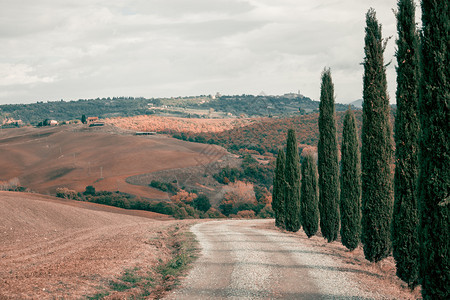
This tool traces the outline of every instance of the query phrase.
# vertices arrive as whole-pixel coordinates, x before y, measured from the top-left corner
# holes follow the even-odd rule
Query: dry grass
[[[216,133],[250,124],[255,121],[252,119],[206,119],[184,118],[172,117],[150,116],[136,116],[134,117],[118,118],[106,119],[105,123],[110,124],[125,129],[139,131],[150,131],[172,133],[178,133],[185,132],[198,133],[211,132]]]

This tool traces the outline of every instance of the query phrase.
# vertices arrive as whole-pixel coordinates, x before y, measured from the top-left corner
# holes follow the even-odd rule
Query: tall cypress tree
[[[303,228],[308,238],[316,234],[318,230],[319,224],[318,194],[317,185],[317,166],[315,160],[310,154],[303,158],[301,168],[302,173],[301,186],[301,219]]]
[[[389,119],[389,98],[388,100],[385,66],[383,62],[383,56],[385,45],[382,38],[381,27],[377,22],[375,11],[371,8],[366,15],[364,72],[363,87],[363,114],[361,163],[362,171],[362,240],[364,252],[366,259],[372,262],[377,262],[388,256],[391,250],[390,228],[393,200],[391,167],[392,153],[391,130]]]
[[[286,183],[285,194],[285,226],[286,230],[295,232],[299,230],[301,225],[300,218],[300,175],[299,156],[297,143],[294,129],[289,129],[288,132],[286,156],[285,179]]]
[[[337,239],[339,228],[339,169],[338,162],[337,139],[335,115],[334,94],[334,87],[332,81],[330,69],[325,69],[322,74],[320,104],[319,129],[320,137],[318,145],[318,161],[319,183],[319,199],[320,221],[320,226],[323,237],[331,242]]]
[[[415,6],[413,0],[398,0],[397,25],[398,36],[397,45],[397,90],[396,94],[397,102],[397,108],[395,124],[396,162],[394,181],[394,207],[391,237],[392,237],[393,255],[396,262],[397,276],[404,281],[412,288],[417,285],[419,263],[418,259],[419,254],[417,200],[418,150],[419,121],[417,112],[418,108],[418,42],[415,21]]]
[[[284,198],[285,188],[285,166],[286,162],[284,149],[279,149],[277,158],[276,162],[276,166],[274,178],[273,189],[272,205],[275,215],[275,224],[277,227],[284,228],[285,226],[285,202]]]
[[[422,17],[423,31],[421,57],[422,72],[419,101],[419,116],[421,130],[419,136],[419,167],[418,188],[420,263],[420,281],[422,285],[422,294],[424,299],[450,299],[450,141],[449,137],[450,133],[449,103],[450,99],[450,56],[449,51],[450,31],[450,2],[443,0],[422,0]]]
[[[350,107],[346,113],[344,119],[341,153],[341,192],[340,201],[341,223],[341,238],[342,244],[350,250],[354,250],[358,245],[360,241],[361,231],[361,177],[360,154],[358,136],[355,117]]]

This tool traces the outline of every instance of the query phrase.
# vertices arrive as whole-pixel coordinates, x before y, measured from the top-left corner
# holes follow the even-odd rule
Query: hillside
[[[143,116],[127,118],[115,118],[106,120],[107,123],[128,130],[153,131],[172,135],[179,139],[204,143],[217,144],[224,147],[230,151],[236,152],[240,150],[254,150],[261,154],[276,154],[279,148],[285,144],[286,137],[288,129],[292,128],[296,129],[297,139],[300,145],[300,149],[310,146],[316,147],[319,139],[318,121],[319,113],[313,113],[309,114],[287,118],[257,118],[239,119],[235,121],[230,121],[230,119],[210,119],[174,118],[150,116]],[[337,112],[336,117],[338,138],[339,142],[341,141],[344,112]],[[361,129],[362,114],[360,110],[355,110],[358,128]]]
[[[167,194],[147,186],[136,186],[126,182],[127,177],[170,169],[184,168],[207,164],[220,159],[226,152],[220,147],[203,144],[186,142],[160,135],[146,136],[135,136],[134,132],[121,130],[111,126],[89,128],[83,125],[40,128],[25,127],[18,129],[9,129],[0,131],[0,150],[3,154],[0,158],[0,180],[5,185],[11,184],[20,185],[43,194],[55,194],[57,187],[65,187],[79,192],[84,191],[86,186],[91,185],[98,190],[119,191],[153,199],[167,199]]]
[[[263,96],[243,95],[212,97],[214,96],[200,96],[176,98],[146,98],[122,97],[112,98],[82,99],[75,101],[70,101],[40,102],[29,104],[0,105],[0,123],[8,127],[24,124],[36,125],[47,119],[53,119],[60,122],[74,120],[80,120],[82,115],[91,116],[96,116],[102,119],[114,117],[125,117],[141,115],[151,115],[205,118],[235,118],[242,115],[250,117],[286,116],[305,114],[318,110],[319,102],[299,94],[288,94],[281,96]],[[348,105],[336,104],[336,111],[345,111]]]
[[[98,294],[114,293],[112,282],[116,280],[127,270],[136,270],[136,275],[141,274],[150,275],[156,280],[155,267],[162,261],[166,261],[171,257],[167,239],[168,231],[173,231],[174,227],[185,228],[190,221],[160,221],[153,219],[163,217],[157,214],[146,212],[133,212],[84,202],[66,201],[56,198],[34,194],[11,192],[0,192],[0,247],[1,258],[0,263],[0,299],[25,299],[84,298]],[[130,289],[127,298],[138,290]]]

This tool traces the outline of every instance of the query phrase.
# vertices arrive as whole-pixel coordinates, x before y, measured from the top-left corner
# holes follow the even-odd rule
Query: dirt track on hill
[[[181,226],[187,221],[177,221],[173,220],[161,221],[152,218],[163,218],[162,215],[146,212],[132,212],[88,203],[69,201],[65,203],[54,198],[32,194],[8,192],[0,192],[0,299],[48,299],[61,298],[78,299],[104,291],[108,291],[108,284],[125,270],[137,267],[143,272],[154,272],[153,268],[159,263],[159,259],[164,260],[169,256],[169,250],[164,245],[168,229],[174,226]]]

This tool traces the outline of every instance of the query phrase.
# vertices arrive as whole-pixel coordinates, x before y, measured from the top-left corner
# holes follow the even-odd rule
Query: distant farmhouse
[[[87,121],[87,124],[91,124],[95,123],[99,121],[99,118],[97,117],[88,117],[86,121]]]

